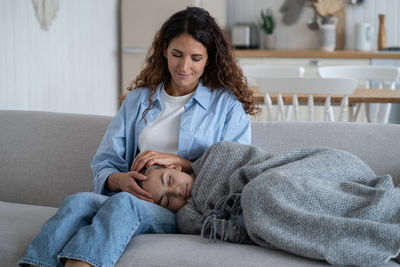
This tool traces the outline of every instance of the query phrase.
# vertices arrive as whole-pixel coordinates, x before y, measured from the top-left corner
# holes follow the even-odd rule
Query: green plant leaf
[[[261,18],[261,20],[259,23],[260,28],[267,34],[272,34],[274,30],[275,26],[275,22],[272,11],[270,8],[269,8],[264,11],[265,10],[261,10],[260,14]]]

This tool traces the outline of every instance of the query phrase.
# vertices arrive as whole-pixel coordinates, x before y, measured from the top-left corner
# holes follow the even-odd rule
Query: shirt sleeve
[[[100,144],[91,164],[94,180],[93,184],[94,192],[105,195],[109,195],[112,193],[105,189],[105,183],[110,174],[129,170],[128,163],[125,158],[126,150],[126,101],[125,101],[117,114],[112,121],[107,130]]]
[[[222,135],[221,141],[230,141],[239,143],[244,144],[251,144],[251,123],[250,116],[245,112],[243,108],[243,104],[239,101],[235,100],[230,109],[227,115],[223,130]]]

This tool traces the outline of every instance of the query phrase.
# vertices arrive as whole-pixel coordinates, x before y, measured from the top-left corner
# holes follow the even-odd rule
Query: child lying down
[[[151,167],[146,172],[147,179],[141,184],[144,189],[152,194],[154,202],[177,213],[178,227],[181,232],[187,234],[201,234],[213,239],[218,238],[237,243],[254,243],[262,247],[280,249],[299,255],[340,265],[373,265],[387,262],[392,258],[398,257],[400,248],[400,189],[394,186],[391,176],[387,175],[378,177],[365,163],[350,153],[330,148],[317,147],[294,150],[280,155],[273,155],[256,147],[229,142],[220,142],[210,147],[203,156],[192,164],[193,172],[192,176],[180,171],[179,165],[175,168]]]

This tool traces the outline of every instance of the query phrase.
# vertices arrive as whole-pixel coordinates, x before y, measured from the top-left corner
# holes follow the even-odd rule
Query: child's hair
[[[138,179],[136,179],[136,183],[140,186],[139,187],[143,189],[142,181]],[[142,168],[142,170],[138,173],[145,175],[146,175],[147,168],[146,170],[146,168]]]
[[[165,168],[165,166],[159,165],[155,165],[157,164],[150,166],[149,168],[143,167],[139,173],[146,176],[149,170],[156,169]],[[136,180],[137,184],[142,188],[143,188],[142,181],[137,179]]]

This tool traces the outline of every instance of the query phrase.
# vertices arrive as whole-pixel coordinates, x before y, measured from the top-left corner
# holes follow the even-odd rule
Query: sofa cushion
[[[16,266],[18,261],[25,253],[28,246],[40,231],[41,227],[48,218],[55,214],[56,208],[41,206],[29,205],[12,203],[0,201],[0,238],[1,242],[0,249],[0,259],[2,259],[1,266]]]
[[[265,249],[257,246],[236,244],[225,242],[219,240],[215,243],[209,242],[208,239],[193,235],[155,234],[140,235],[131,240],[125,251],[117,263],[116,267],[135,266],[147,266],[162,267],[183,266],[187,267],[202,266],[212,267],[229,266],[233,267],[252,266],[327,266],[325,262],[311,260],[280,251]]]
[[[116,267],[129,266],[243,266],[265,266],[266,262],[276,266],[289,264],[295,264],[298,266],[317,266],[324,263],[311,261],[282,252],[276,251],[266,250],[256,246],[250,246],[227,243],[222,246],[221,241],[215,243],[209,243],[207,239],[192,235],[154,234],[148,234],[144,235],[140,235],[132,239],[125,252],[117,263]],[[18,261],[25,253],[28,246],[40,231],[41,227],[47,219],[54,215],[57,209],[52,207],[19,204],[0,201],[0,238],[1,242],[0,249],[0,257],[3,261],[1,266],[15,266]]]
[[[140,266],[218,266],[329,266],[324,262],[311,260],[281,251],[265,249],[257,246],[235,244],[219,241],[212,243],[206,239],[199,236],[191,235],[167,234],[145,234],[134,237],[117,263],[115,267]],[[56,208],[41,206],[18,204],[0,201],[0,258],[2,262],[1,266],[15,266],[19,259],[24,255],[27,248],[30,243],[40,231],[42,224],[56,212]],[[383,266],[399,266],[392,261]]]

